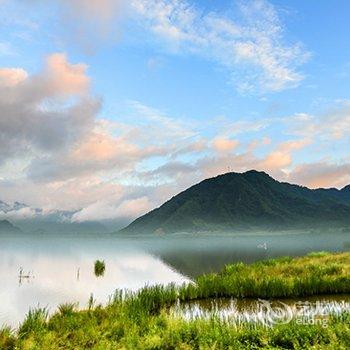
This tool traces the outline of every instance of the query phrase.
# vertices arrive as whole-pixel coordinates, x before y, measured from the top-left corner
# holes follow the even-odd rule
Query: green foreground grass
[[[47,350],[66,349],[97,349],[101,350],[116,349],[335,349],[350,349],[350,312],[331,316],[326,327],[321,324],[307,325],[300,325],[293,321],[286,325],[277,325],[272,328],[250,324],[233,325],[216,317],[205,319],[185,320],[168,312],[168,308],[180,301],[187,301],[204,298],[227,297],[248,298],[246,297],[271,298],[298,297],[325,294],[350,294],[350,253],[335,254],[315,253],[298,259],[284,258],[263,261],[251,265],[235,264],[226,266],[221,273],[201,276],[194,283],[178,287],[174,285],[147,287],[135,293],[118,291],[107,306],[95,306],[91,299],[86,310],[78,311],[73,304],[62,305],[55,314],[49,317],[45,309],[31,310],[16,332],[5,327],[0,332],[0,349],[43,349]]]

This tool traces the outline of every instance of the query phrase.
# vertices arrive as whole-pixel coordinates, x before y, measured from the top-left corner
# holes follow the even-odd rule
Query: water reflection
[[[20,322],[31,307],[48,306],[50,311],[54,311],[59,304],[70,302],[78,302],[81,307],[85,307],[92,293],[97,303],[105,303],[117,288],[136,290],[146,285],[173,282],[180,284],[202,273],[220,270],[225,264],[237,261],[249,262],[281,255],[301,255],[311,251],[329,250],[334,251],[345,250],[350,237],[346,234],[308,235],[251,235],[242,237],[223,235],[206,236],[180,235],[157,237],[120,237],[113,235],[34,235],[12,234],[10,235],[0,235],[0,277],[1,281],[0,294],[0,325],[5,323],[15,326]],[[104,260],[106,267],[103,277],[97,278],[94,272],[94,264],[95,260]]]
[[[320,322],[326,327],[330,315],[336,315],[345,312],[350,312],[350,295],[337,295],[335,296],[317,296],[305,298],[293,299],[256,300],[254,299],[227,299],[221,298],[213,300],[203,300],[184,303],[180,303],[173,308],[170,313],[177,317],[182,317],[189,320],[200,318],[208,319],[213,317],[217,317],[227,322],[237,325],[247,323],[252,323],[267,326],[273,326],[279,324],[287,324],[293,320],[299,323],[308,324]]]
[[[174,282],[179,284],[189,280],[170,268],[158,258],[129,245],[118,242],[113,237],[104,237],[96,240],[91,237],[70,238],[64,237],[57,237],[17,236],[15,237],[0,237],[0,276],[1,280],[0,295],[0,325],[7,324],[16,327],[31,307],[48,307],[51,312],[60,304],[68,302],[79,302],[80,307],[85,307],[92,293],[97,303],[106,303],[117,288],[138,289],[147,284],[154,284],[159,283],[166,284]],[[96,278],[94,271],[94,261],[102,257],[107,267],[102,278]]]
[[[34,275],[32,271],[30,271],[26,273],[24,272],[22,266],[19,271],[19,277],[18,275],[19,285],[21,285],[25,280],[28,284],[29,283],[34,279]]]

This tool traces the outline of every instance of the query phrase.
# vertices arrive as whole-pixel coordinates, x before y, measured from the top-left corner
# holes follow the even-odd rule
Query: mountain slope
[[[20,232],[20,230],[7,220],[0,220],[0,233],[5,233],[3,232],[10,233]]]
[[[346,186],[343,190],[331,189],[322,189],[312,190],[305,187],[278,182],[264,172],[249,171],[243,174],[235,173],[229,173],[205,180],[174,197],[160,207],[137,219],[122,231],[126,233],[135,233],[212,231],[225,231],[235,229],[263,229],[302,228],[319,226],[350,225],[350,188]]]

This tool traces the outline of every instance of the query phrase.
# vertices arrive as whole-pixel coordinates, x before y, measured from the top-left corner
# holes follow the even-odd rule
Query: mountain
[[[137,219],[120,232],[127,233],[160,233],[247,230],[264,229],[262,230],[316,228],[337,226],[344,227],[350,226],[350,185],[341,190],[333,188],[312,190],[308,188],[277,181],[265,173],[252,170],[244,173],[229,173],[205,180],[195,185],[174,197],[160,207]]]
[[[0,211],[4,212],[5,213],[11,210],[11,207],[6,203],[0,200]]]
[[[26,220],[17,222],[15,223],[20,227],[22,231],[34,233],[49,234],[53,233],[58,234],[74,234],[81,233],[98,234],[108,232],[106,227],[102,223],[96,222],[82,222],[80,223],[70,222],[54,221],[35,219],[30,220]]]
[[[12,233],[19,232],[21,231],[7,220],[0,220],[0,233]]]
[[[72,219],[76,211],[72,211],[54,210],[48,211],[38,208],[31,207],[23,203],[17,202],[10,204],[4,202],[0,200],[0,219],[10,219],[18,227],[20,231],[27,232],[52,233],[101,233],[109,231],[102,223],[96,221],[74,222]]]

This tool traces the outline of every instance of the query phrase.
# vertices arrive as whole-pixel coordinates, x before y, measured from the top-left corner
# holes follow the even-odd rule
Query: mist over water
[[[136,290],[146,285],[175,283],[179,284],[186,282],[200,274],[221,269],[225,264],[238,261],[249,262],[284,255],[302,255],[312,251],[343,251],[349,249],[350,233],[326,233],[314,234],[251,234],[242,236],[228,235],[190,235],[180,234],[168,236],[137,236],[129,237],[114,235],[49,235],[27,234],[0,234],[0,277],[1,281],[0,296],[0,324],[7,324],[16,327],[31,307],[48,307],[52,313],[60,303],[77,302],[80,307],[85,307],[91,294],[95,297],[97,303],[106,303],[116,289],[127,289]],[[94,273],[94,264],[95,260],[104,260],[106,268],[103,276],[97,277]]]
[[[345,232],[329,233],[330,232],[316,233],[307,233],[293,232],[288,234],[284,233],[265,234],[267,233],[236,235],[223,234],[211,235],[178,235],[166,236],[145,242],[148,251],[159,257],[171,267],[182,274],[192,278],[204,273],[220,271],[224,265],[234,262],[240,262],[251,263],[260,260],[282,256],[301,256],[314,251],[328,251],[333,252],[350,250],[350,234]]]

